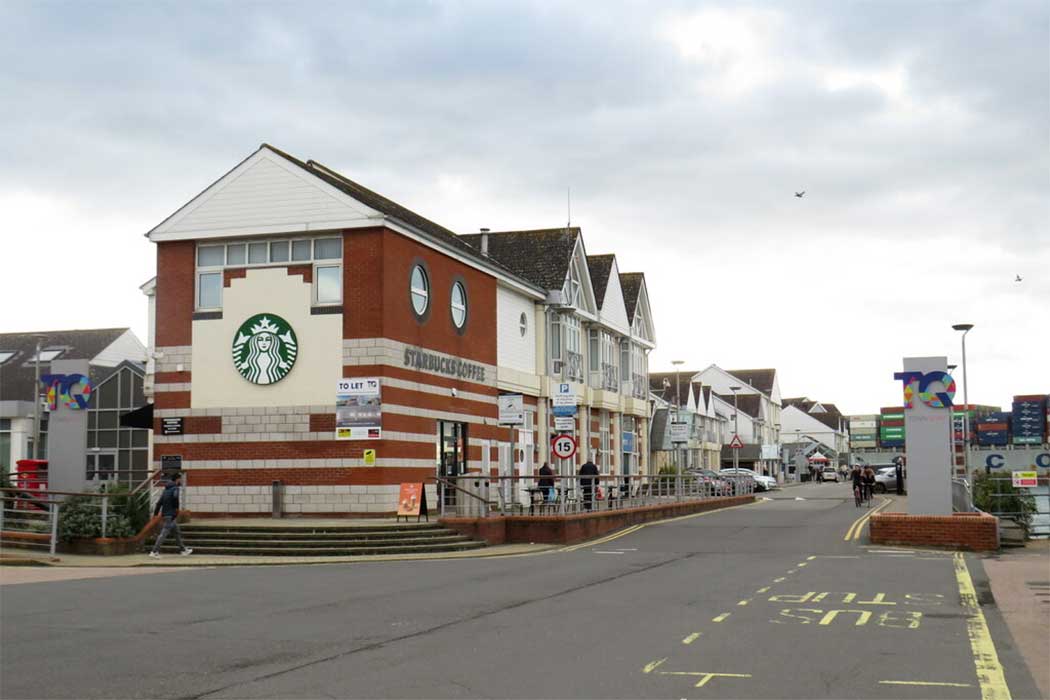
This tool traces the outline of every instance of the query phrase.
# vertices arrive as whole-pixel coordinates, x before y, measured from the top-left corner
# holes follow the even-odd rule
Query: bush
[[[74,539],[102,537],[101,499],[84,496],[73,496],[66,500],[60,508],[59,523],[59,538],[66,542]],[[130,537],[137,533],[128,516],[113,508],[109,508],[106,537],[123,538]]]
[[[985,512],[1010,518],[1027,529],[1030,524],[1035,507],[1034,498],[1024,489],[1014,488],[1010,477],[994,476],[978,472],[974,477],[972,488],[973,500],[976,507]]]

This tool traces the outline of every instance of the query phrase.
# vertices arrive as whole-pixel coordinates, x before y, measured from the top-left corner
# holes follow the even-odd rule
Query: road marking
[[[739,606],[745,606],[749,604],[750,600],[748,599],[743,599],[745,600],[741,600],[736,604]]]
[[[967,683],[938,682],[912,681],[881,680],[879,684],[894,685],[930,686],[951,687],[972,687],[972,685]]]
[[[802,563],[798,563],[796,566],[800,568],[803,567],[805,567],[809,564],[806,562],[800,562]]]
[[[774,583],[779,583],[784,581],[785,579],[786,581],[786,577],[780,577],[774,579]]]
[[[650,673],[657,668],[662,664],[667,661],[668,656],[663,658],[652,662],[643,667],[643,673]]]
[[[792,574],[797,572],[797,569],[792,569],[787,572],[788,574]]]
[[[870,517],[884,508],[888,506],[891,502],[890,500],[885,500],[884,502],[875,508],[866,515],[863,518],[853,535],[853,540],[859,540],[859,539],[864,527],[868,524]]]
[[[828,559],[857,559],[862,558],[858,555],[819,555],[819,558]]]
[[[719,677],[746,678],[752,678],[751,674],[718,673],[706,672],[687,672],[660,671],[657,673],[664,675],[699,676],[702,678],[695,685],[695,687],[702,687],[708,683],[712,678]]]
[[[625,553],[622,551],[604,551],[594,550],[593,553],[598,554],[608,554],[621,555]]]
[[[599,545],[630,534],[642,528],[646,524],[639,524],[628,528],[612,535],[600,539],[579,544],[563,548],[558,551],[565,552],[571,552],[586,547],[591,547]]]
[[[812,555],[807,557],[807,561],[811,561],[816,559],[817,557],[816,555]]]
[[[848,541],[852,538],[855,528],[879,508],[884,506],[891,502],[890,500],[884,500],[882,504],[871,509],[853,522],[847,531],[844,537],[844,541]]]
[[[954,553],[954,568],[959,590],[962,607],[967,614],[967,633],[970,640],[977,676],[981,689],[982,700],[1009,700],[1011,697],[986,620],[978,604],[975,590],[963,554]]]
[[[726,612],[719,615],[712,619],[712,622],[718,623],[723,621],[728,618],[731,614],[730,612]]]
[[[771,587],[767,586],[762,588],[761,588],[756,591],[758,593],[764,593],[769,591]]]
[[[701,636],[702,632],[696,632],[691,634],[682,640],[682,644],[687,645],[691,644],[697,639]]]

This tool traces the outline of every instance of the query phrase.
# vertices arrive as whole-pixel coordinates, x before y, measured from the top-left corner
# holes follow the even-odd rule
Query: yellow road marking
[[[782,582],[787,579],[785,578],[787,577],[778,577],[780,578],[775,578],[774,581],[776,583]]]
[[[725,511],[730,509],[746,507],[761,504],[761,501],[754,502],[745,504],[730,506],[688,515],[646,523],[639,524],[600,539],[565,547],[558,550],[560,552],[568,552],[575,551],[579,549],[605,543],[625,536],[646,527],[653,525],[660,525],[703,516]]]
[[[909,681],[881,680],[879,684],[896,685],[931,686],[956,687],[972,687],[971,684],[965,683],[939,682]]]
[[[663,658],[652,662],[643,667],[643,673],[650,673],[657,668],[666,661],[668,657]]]
[[[802,563],[798,563],[796,566],[800,568],[808,565],[807,562],[800,562]]]
[[[788,574],[792,574],[797,572],[797,569],[792,569],[787,572]]]
[[[728,618],[732,613],[727,612],[719,615],[712,619],[712,622],[717,622],[715,623],[721,622]]]
[[[758,593],[764,593],[769,591],[771,587],[767,586],[762,588],[761,588],[756,591]]]
[[[807,561],[811,561],[816,559],[817,557],[816,555],[812,555],[808,557],[807,556]]]
[[[700,676],[701,680],[696,683],[695,687],[702,687],[713,678],[718,677],[751,678],[751,674],[718,673],[704,672],[684,672],[660,671],[659,674],[664,675]]]
[[[967,614],[967,633],[970,640],[977,676],[981,691],[982,700],[1010,700],[1011,696],[1004,675],[986,620],[978,604],[975,590],[963,554],[954,553],[954,568],[959,590],[962,607]]]
[[[692,644],[695,640],[701,636],[702,632],[696,632],[689,635],[681,641],[686,645]]]
[[[868,523],[872,515],[878,512],[890,504],[891,500],[886,500],[865,516],[855,531],[853,537],[854,540],[859,540],[861,534],[864,528]]]
[[[884,499],[882,503],[872,508],[853,522],[847,531],[844,537],[844,541],[848,541],[851,539],[858,539],[860,530],[863,528],[863,524],[871,515],[892,502],[892,499]],[[856,530],[856,537],[853,536]]]
[[[740,601],[736,604],[739,606],[746,606],[751,601],[747,599],[745,599]]]

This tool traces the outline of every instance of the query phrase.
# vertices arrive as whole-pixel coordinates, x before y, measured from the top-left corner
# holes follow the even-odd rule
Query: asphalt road
[[[139,577],[120,577],[4,587],[0,604],[0,695],[5,698],[40,697],[258,698],[297,697],[452,698],[637,698],[933,698],[1038,697],[1035,686],[990,598],[979,559],[938,552],[872,548],[846,535],[860,515],[843,484],[790,488],[756,504],[642,527],[617,538],[562,551],[513,558],[193,570]]]

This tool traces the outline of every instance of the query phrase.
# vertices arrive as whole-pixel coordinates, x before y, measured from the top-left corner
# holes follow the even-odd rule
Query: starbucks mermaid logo
[[[274,314],[266,313],[252,316],[242,324],[235,335],[232,351],[233,361],[238,372],[249,382],[262,385],[273,384],[284,378],[291,370],[297,357],[298,345],[294,331],[284,319]]]

